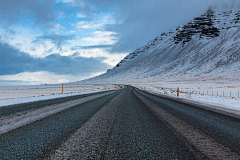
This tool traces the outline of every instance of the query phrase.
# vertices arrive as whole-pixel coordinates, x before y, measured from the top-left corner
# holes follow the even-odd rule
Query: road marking
[[[223,146],[199,131],[199,130],[193,128],[193,127],[182,120],[174,116],[163,109],[154,103],[153,103],[145,98],[139,94],[134,90],[134,94],[151,110],[154,112],[163,119],[170,125],[175,129],[204,154],[208,157],[212,159],[232,159],[237,160],[235,159],[240,159],[240,156],[231,151],[228,147]]]

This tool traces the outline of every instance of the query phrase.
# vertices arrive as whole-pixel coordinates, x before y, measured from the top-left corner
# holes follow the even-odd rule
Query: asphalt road
[[[162,98],[128,86],[126,88],[104,96],[70,108],[29,124],[0,135],[0,159],[240,159],[240,120],[221,114]],[[41,102],[22,105],[25,110],[31,109],[32,106],[41,107],[47,106]],[[51,105],[55,103],[59,104],[65,101],[54,101],[48,101]],[[15,111],[11,114],[7,111],[7,115],[18,114]],[[74,97],[81,99],[89,96],[83,97]],[[5,112],[3,107],[1,111]]]
[[[38,109],[47,106],[55,104],[59,104],[64,102],[73,100],[86,97],[89,96],[98,94],[108,92],[110,91],[103,91],[101,92],[93,93],[89,94],[85,94],[73,96],[64,97],[60,98],[51,99],[38,101],[36,104],[36,102],[32,102],[20,104],[13,105],[0,107],[0,117],[10,115],[18,112],[22,112],[31,109]]]

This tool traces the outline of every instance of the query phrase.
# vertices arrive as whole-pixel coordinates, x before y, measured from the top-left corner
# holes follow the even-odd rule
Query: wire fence
[[[180,94],[182,93],[190,95],[193,94],[198,94],[202,96],[205,95],[213,96],[226,97],[236,98],[240,98],[240,91],[226,91],[210,90],[180,90]],[[176,91],[177,93],[177,90]]]
[[[156,92],[160,92],[160,93],[168,95],[183,96],[191,97],[192,94],[196,95],[205,96],[203,95],[213,96],[233,98],[239,99],[240,97],[240,91],[236,90],[228,90],[223,88],[218,90],[216,89],[207,89],[203,90],[197,89],[182,89],[177,88],[175,89],[171,88],[153,87],[150,88],[146,87],[139,87],[145,90],[152,90],[154,88]]]

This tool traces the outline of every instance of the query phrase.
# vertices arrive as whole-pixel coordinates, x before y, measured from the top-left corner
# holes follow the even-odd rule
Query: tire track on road
[[[4,116],[0,117],[0,134],[2,134],[14,129],[15,129],[33,122],[44,118],[62,111],[73,107],[87,102],[113,93],[116,91],[111,91],[113,92],[109,92],[95,95],[70,101],[55,105],[47,106],[37,109],[30,110],[22,112],[19,112],[15,114],[7,116]]]
[[[98,98],[62,111],[52,115],[29,124],[23,126],[16,129],[0,135],[0,159],[42,159],[46,158],[56,150],[63,143],[77,130],[80,128],[93,116],[105,105],[113,98],[123,91],[120,90],[115,93]]]
[[[200,130],[195,129],[182,120],[174,116],[163,109],[142,96],[135,91],[134,90],[134,94],[151,110],[155,113],[162,119],[164,120],[177,131],[196,147],[204,154],[208,157],[212,159],[232,159],[237,160],[235,159],[240,159],[240,156],[231,151],[228,147],[223,146],[199,131]]]
[[[133,94],[132,89],[127,89],[122,93],[115,97],[99,110],[82,128],[78,130],[58,149],[55,152],[49,159],[194,159],[195,155],[182,143],[168,127],[161,121]]]
[[[108,144],[108,140],[109,140],[114,121],[123,100],[122,99],[124,95],[124,92],[121,93],[115,97],[99,110],[83,127],[79,129],[54,152],[48,159],[54,160],[63,159],[100,159],[104,157],[105,152],[107,152],[105,149]]]

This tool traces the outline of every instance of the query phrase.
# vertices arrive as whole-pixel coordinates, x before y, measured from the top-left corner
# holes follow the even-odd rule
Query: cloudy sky
[[[0,86],[7,85],[32,84],[63,83],[77,81],[98,75],[113,67],[127,54],[144,45],[150,40],[164,32],[175,28],[180,25],[189,21],[195,17],[204,13],[210,5],[221,4],[222,5],[231,4],[239,0],[138,0],[0,0]]]

